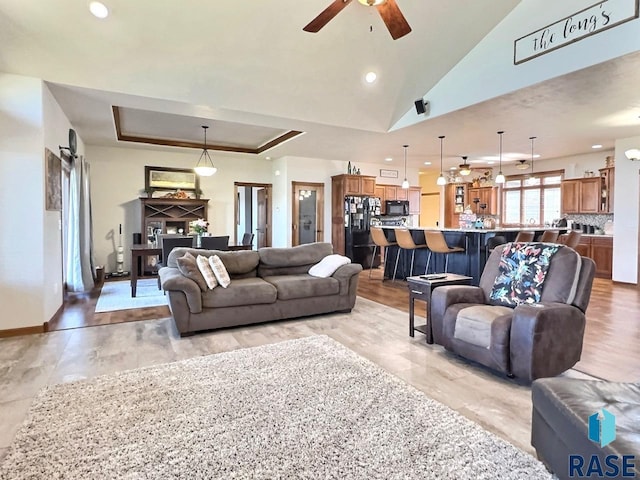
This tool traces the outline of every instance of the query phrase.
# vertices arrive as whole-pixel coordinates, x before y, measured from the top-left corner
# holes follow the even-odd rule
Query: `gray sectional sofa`
[[[161,286],[167,293],[169,305],[178,330],[182,336],[199,331],[335,312],[348,312],[354,307],[359,273],[362,269],[361,265],[352,263],[339,267],[331,277],[325,278],[314,277],[308,274],[309,268],[334,252],[331,243],[315,243],[289,248],[262,248],[257,251],[222,251],[187,248],[175,248],[168,257],[167,266],[159,271]],[[176,261],[188,251],[194,255],[218,255],[224,264],[231,278],[231,283],[228,288],[216,287],[212,290],[202,291],[195,281],[182,275]]]

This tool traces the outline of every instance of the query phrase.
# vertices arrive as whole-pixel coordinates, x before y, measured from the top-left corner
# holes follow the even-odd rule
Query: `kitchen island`
[[[431,228],[409,227],[414,242],[418,245],[426,244],[424,230],[438,230],[442,232],[449,247],[461,247],[465,249],[464,253],[449,254],[448,273],[472,276],[472,285],[478,285],[489,252],[486,247],[489,239],[497,235],[505,237],[508,242],[513,241],[520,231],[534,231],[536,240],[545,231],[550,230],[564,233],[566,229],[547,227],[518,228],[474,229],[457,229],[449,228],[439,229]],[[387,262],[384,277],[389,279],[393,278],[394,267],[398,257],[398,265],[395,279],[404,279],[410,275],[411,261],[411,252],[392,245],[387,254]],[[413,275],[419,275],[424,274],[428,256],[430,252],[428,248],[416,249],[413,270]],[[445,255],[434,253],[431,259],[428,273],[444,272],[445,262]],[[395,230],[403,227],[381,226],[389,241],[395,242]],[[401,254],[397,257],[399,249]]]

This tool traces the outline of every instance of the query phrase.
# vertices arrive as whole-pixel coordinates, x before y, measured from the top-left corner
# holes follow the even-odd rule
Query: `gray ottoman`
[[[532,417],[532,443],[540,460],[544,462],[549,470],[556,474],[560,479],[579,478],[574,470],[574,476],[569,477],[570,455],[580,455],[584,460],[583,473],[588,469],[590,460],[593,455],[597,456],[602,468],[606,468],[605,460],[608,455],[618,455],[617,465],[620,469],[619,476],[604,476],[598,478],[640,478],[640,383],[619,383],[562,378],[547,378],[534,381],[532,385],[533,412]],[[616,439],[603,447],[588,438],[589,417],[604,409],[615,416],[616,428]],[[634,456],[631,460],[627,457],[627,464],[632,463],[631,471],[636,475],[632,477],[623,477],[622,464],[622,456]],[[613,468],[608,468],[609,473],[614,473]]]

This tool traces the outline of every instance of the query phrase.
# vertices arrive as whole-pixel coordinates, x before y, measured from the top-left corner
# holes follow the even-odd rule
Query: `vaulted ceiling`
[[[612,147],[614,139],[623,134],[635,135],[632,124],[624,132],[599,125],[597,119],[630,104],[629,94],[640,83],[637,56],[585,70],[393,132],[387,130],[412,107],[414,100],[423,96],[520,2],[511,0],[487,3],[470,0],[447,2],[396,0],[413,32],[394,41],[375,9],[352,1],[318,33],[307,33],[301,29],[330,4],[332,0],[218,1],[185,0],[176,2],[105,0],[111,15],[102,21],[90,15],[85,1],[0,0],[0,71],[43,78],[87,144],[119,145],[114,128],[112,105],[130,109],[129,127],[142,136],[165,136],[193,142],[202,141],[201,124],[211,122],[213,136],[218,121],[220,142],[238,126],[238,136],[246,140],[250,134],[276,136],[289,131],[306,132],[261,154],[276,157],[287,155],[343,160],[382,162],[386,156],[401,157],[401,144],[410,143],[410,161],[418,166],[438,155],[437,135],[449,131],[446,155],[485,156],[496,151],[495,130],[507,128],[518,141],[509,148],[515,152],[528,152],[527,138],[535,133],[540,138],[540,151],[548,157],[583,153],[590,142]],[[374,70],[379,77],[372,85],[364,82],[364,74]],[[586,93],[580,100],[573,94],[578,86]]]

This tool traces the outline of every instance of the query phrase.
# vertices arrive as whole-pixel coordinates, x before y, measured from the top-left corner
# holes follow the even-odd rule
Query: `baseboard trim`
[[[18,336],[35,334],[44,333],[48,331],[48,321],[39,326],[26,327],[10,329],[0,330],[0,338],[4,338]]]

